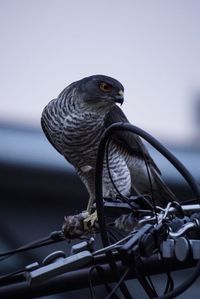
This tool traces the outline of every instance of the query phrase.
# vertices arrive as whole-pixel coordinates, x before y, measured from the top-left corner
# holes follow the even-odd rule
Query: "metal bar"
[[[0,298],[9,299],[26,298],[26,299],[39,297],[46,296],[79,289],[88,288],[88,274],[91,268],[92,267],[88,267],[76,271],[72,271],[67,273],[48,280],[44,282],[34,285],[30,285],[25,281],[18,283],[11,284],[4,286],[0,287]],[[171,259],[161,260],[158,255],[156,255],[149,258],[143,260],[143,267],[138,267],[138,271],[145,275],[152,275],[164,273],[167,271],[174,271],[183,269],[193,267],[195,266],[197,262],[193,260],[182,262],[180,262],[176,259]],[[102,269],[103,268],[107,282],[116,282],[111,269],[108,264],[101,264]],[[96,271],[93,271],[92,280],[94,285],[99,285],[103,283],[102,279]],[[116,262],[120,275],[124,272],[125,268],[120,261]],[[130,273],[127,279],[134,279],[136,276],[133,268]]]

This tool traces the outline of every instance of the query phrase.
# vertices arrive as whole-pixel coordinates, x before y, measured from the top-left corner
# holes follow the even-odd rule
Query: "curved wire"
[[[154,197],[153,187],[150,170],[148,161],[147,160],[145,154],[142,149],[141,147],[141,149],[146,168],[148,177],[150,187],[151,195],[153,203],[153,209],[156,220],[157,224],[158,223],[158,219],[156,211],[156,203]],[[136,140],[137,142],[137,139]]]
[[[98,150],[96,162],[95,185],[95,193],[97,212],[99,224],[99,228],[103,245],[104,246],[109,246],[109,241],[108,236],[106,232],[106,223],[104,217],[104,210],[102,188],[102,181],[103,165],[105,149],[107,140],[114,132],[118,130],[125,131],[130,131],[142,137],[148,142],[164,156],[177,170],[184,178],[189,185],[199,203],[200,203],[200,188],[199,186],[191,174],[179,160],[152,136],[143,130],[139,128],[128,123],[115,123],[108,128],[104,133],[100,142]],[[200,273],[200,261],[199,261],[194,272],[183,284],[167,294],[158,298],[162,299],[171,298],[176,294],[180,294],[184,291],[196,280]],[[116,264],[113,258],[112,254],[108,254],[108,258],[112,259],[109,262],[112,270],[115,271],[116,269]]]
[[[114,188],[122,201],[127,203],[129,206],[135,210],[135,208],[131,203],[129,199],[125,196],[121,194],[121,193],[117,187],[112,177],[112,176],[109,165],[109,146],[111,139],[112,138],[108,138],[106,145],[106,160],[107,168],[109,176],[109,177]],[[154,205],[152,206],[150,202],[148,200],[144,195],[140,194],[141,198],[152,210],[155,214],[155,218],[156,216],[156,209],[155,200],[153,203]],[[147,160],[146,159],[145,155],[144,154],[144,159],[146,167],[149,180],[151,189],[151,194],[153,199],[153,189],[150,174]]]
[[[57,232],[52,232],[49,236],[42,238],[38,240],[24,245],[16,249],[15,249],[5,252],[0,253],[0,262],[3,261],[8,258],[15,254],[29,250],[44,246],[59,242],[63,241],[64,239],[64,235],[63,237],[62,231],[55,231]]]
[[[129,266],[125,271],[123,275],[122,275],[120,279],[117,283],[117,284],[113,289],[108,295],[105,299],[110,299],[112,296],[120,286],[125,279],[125,278],[127,275],[130,269],[129,270]]]
[[[106,280],[106,279],[105,275],[104,270],[101,266],[97,264],[98,265],[94,265],[90,270],[88,274],[89,276],[89,286],[91,297],[93,299],[95,299],[96,298],[94,288],[92,282],[92,273],[95,269],[100,276],[101,274],[101,277],[104,283],[105,288],[108,293],[111,293],[112,291],[112,295],[111,298],[116,299],[121,299],[115,294],[115,290],[114,293],[112,289],[109,285]]]
[[[133,206],[126,196],[122,195],[118,188],[117,187],[112,177],[111,170],[110,172],[109,159],[109,146],[111,139],[109,138],[106,144],[106,160],[107,168],[109,176],[109,177],[114,188],[122,201],[127,203],[131,208],[135,208]]]

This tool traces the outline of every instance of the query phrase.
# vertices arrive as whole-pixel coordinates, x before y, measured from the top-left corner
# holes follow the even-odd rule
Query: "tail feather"
[[[176,197],[170,189],[165,183],[162,179],[161,175],[154,166],[153,164],[148,164],[148,170],[147,168],[147,164],[143,161],[145,160],[133,159],[129,161],[129,169],[130,169],[132,189],[139,195],[143,194],[147,195],[147,194],[151,196],[153,200],[155,200],[156,204],[161,205],[159,206],[165,207],[168,202],[176,200],[177,201]]]
[[[165,206],[168,202],[173,201],[177,201],[177,199],[175,195],[165,183],[162,179],[161,177],[153,167],[150,167],[151,174],[153,178],[153,196],[157,204],[162,205],[160,206]]]

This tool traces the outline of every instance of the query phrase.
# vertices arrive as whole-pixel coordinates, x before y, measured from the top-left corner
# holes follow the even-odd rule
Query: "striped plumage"
[[[123,103],[123,87],[120,82],[112,78],[101,75],[95,75],[73,83],[63,90],[57,98],[53,100],[44,108],[41,121],[42,127],[48,139],[51,143],[75,168],[78,174],[86,186],[90,196],[90,202],[87,209],[90,210],[91,203],[94,199],[94,176],[97,151],[100,139],[105,129],[114,122],[129,122],[122,111],[115,103]],[[124,132],[114,134],[109,147],[109,164],[112,177],[120,192],[124,195],[129,195],[131,187],[138,193],[150,194],[150,186],[146,169],[144,158],[149,164],[154,191],[153,192],[155,199],[159,202],[172,200],[173,195],[161,179],[159,171],[139,137],[131,133]],[[103,180],[104,197],[116,197],[116,192],[110,180],[105,161]]]

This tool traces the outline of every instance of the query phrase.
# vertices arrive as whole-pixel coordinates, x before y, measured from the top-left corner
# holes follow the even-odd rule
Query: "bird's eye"
[[[110,92],[112,89],[113,88],[112,85],[111,85],[107,83],[104,82],[100,83],[100,89],[104,92]]]

